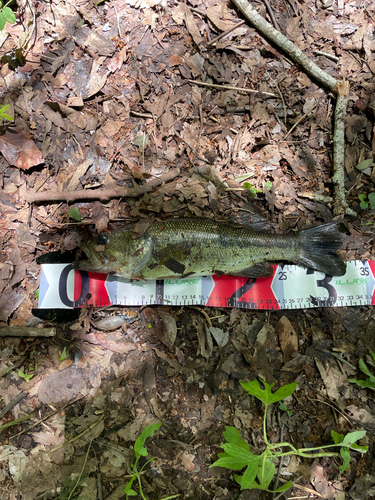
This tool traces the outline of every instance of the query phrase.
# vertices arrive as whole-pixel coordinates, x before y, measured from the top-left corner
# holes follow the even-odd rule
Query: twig
[[[11,327],[5,326],[7,327],[0,327],[0,337],[51,337],[56,335],[56,328],[53,327],[47,328],[21,327]]]
[[[206,44],[207,47],[215,43],[233,31],[244,24],[246,22],[243,20],[237,24],[231,28],[230,28],[219,35],[210,41]]]
[[[180,168],[176,168],[158,178],[152,180],[142,186],[133,188],[109,189],[85,190],[81,190],[69,192],[57,192],[47,191],[39,193],[27,193],[25,198],[28,203],[43,201],[75,201],[81,199],[98,199],[105,200],[122,197],[138,197],[155,189],[163,183],[171,181],[180,174]]]
[[[333,172],[334,196],[336,203],[333,210],[335,216],[345,213],[352,216],[358,215],[349,207],[345,197],[344,176],[345,154],[344,146],[345,144],[345,130],[344,119],[346,114],[346,110],[349,98],[349,82],[339,82],[341,87],[337,100],[335,111],[334,123],[333,146]]]
[[[338,60],[340,59],[336,56],[332,54],[326,53],[315,49],[314,54],[324,56],[336,62],[340,61]]]
[[[220,85],[203,82],[194,80],[187,80],[191,83],[208,87],[216,88],[222,90],[233,90],[251,93],[259,93],[270,96],[275,97],[279,97],[275,94],[274,94],[257,90],[237,87],[224,85]]]
[[[250,22],[264,35],[285,51],[296,63],[300,64],[305,71],[314,78],[328,88],[338,94],[337,80],[325,72],[309,59],[297,46],[278,31],[269,23],[245,0],[233,0],[233,2],[241,11]]]
[[[276,19],[270,6],[267,0],[263,0],[265,4],[270,17],[275,28],[280,31],[280,29]]]
[[[290,130],[287,133],[284,138],[285,139],[287,138],[289,134],[293,131],[300,122],[304,120],[307,115],[318,105],[318,102],[317,102],[301,117],[300,117]]]
[[[17,396],[12,399],[0,412],[0,418],[2,418],[7,413],[17,404],[25,397],[29,394],[28,393],[20,392]]]
[[[34,427],[38,425],[64,409],[69,406],[74,404],[85,397],[86,396],[81,396],[77,398],[64,405],[62,408],[59,408],[55,410],[41,419],[37,421],[36,421],[27,428],[22,430],[18,433],[10,437],[9,440],[14,439],[20,435],[29,431]]]

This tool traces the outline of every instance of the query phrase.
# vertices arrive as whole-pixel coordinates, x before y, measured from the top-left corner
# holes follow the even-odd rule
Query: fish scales
[[[199,276],[217,274],[225,274],[252,277],[266,276],[271,274],[270,263],[278,261],[286,261],[298,264],[336,276],[341,276],[345,273],[346,265],[336,253],[345,238],[337,223],[329,223],[287,235],[253,232],[248,227],[206,219],[190,219],[186,218],[152,223],[141,237],[133,238],[135,226],[128,226],[109,233],[103,233],[81,246],[89,260],[80,262],[79,267],[87,270],[111,273],[131,279],[163,279],[187,276]]]
[[[197,276],[219,274],[247,275],[249,271],[255,264],[266,261],[286,260],[291,261],[298,259],[299,251],[298,241],[293,235],[287,236],[251,232],[245,227],[226,224],[206,219],[189,219],[185,220],[172,220],[166,223],[155,223],[149,228],[148,233],[154,240],[154,255],[148,266],[143,269],[143,278],[148,279],[157,279],[161,277],[171,277],[170,272],[173,267],[172,259],[183,264],[185,268],[181,269],[182,275]],[[257,269],[252,269],[251,274],[258,274]],[[166,263],[163,263],[163,256]],[[171,276],[175,277],[176,273]]]

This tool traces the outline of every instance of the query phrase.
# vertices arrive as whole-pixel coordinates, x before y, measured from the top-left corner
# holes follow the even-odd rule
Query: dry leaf
[[[0,136],[0,150],[3,155],[10,165],[13,165],[23,170],[27,170],[32,167],[40,164],[44,162],[44,160],[39,150],[30,138],[29,134],[23,131],[19,131],[14,128],[7,128],[4,133],[4,128]]]

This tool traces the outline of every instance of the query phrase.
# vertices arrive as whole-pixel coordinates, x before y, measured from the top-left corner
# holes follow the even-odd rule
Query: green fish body
[[[164,279],[190,276],[219,275],[223,274],[250,277],[257,277],[270,275],[272,271],[270,264],[279,261],[287,261],[336,276],[342,276],[346,270],[346,265],[336,253],[342,244],[345,236],[334,222],[301,231],[295,234],[281,235],[251,231],[248,227],[201,218],[192,219],[186,218],[152,223],[142,236],[134,238],[134,226],[128,226],[109,233],[103,233],[81,247],[89,260],[80,262],[79,268],[96,272],[111,273],[130,279]]]

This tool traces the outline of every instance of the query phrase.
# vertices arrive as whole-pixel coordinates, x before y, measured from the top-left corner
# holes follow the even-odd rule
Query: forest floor
[[[295,382],[296,388],[283,405],[273,404],[267,414],[268,442],[289,441],[297,449],[332,444],[331,430],[341,434],[366,430],[358,445],[368,446],[368,452],[350,451],[350,465],[343,472],[341,457],[285,457],[278,472],[278,486],[294,481],[284,497],[364,500],[375,495],[375,405],[373,395],[375,378],[364,388],[349,380],[366,378],[359,368],[361,358],[375,377],[375,364],[369,352],[375,350],[375,311],[353,290],[354,306],[270,310],[166,305],[127,309],[136,318],[111,331],[97,327],[95,312],[85,304],[79,317],[69,311],[57,321],[37,317],[40,269],[36,259],[51,251],[74,252],[88,231],[105,232],[125,223],[180,217],[263,217],[271,231],[290,233],[332,220],[335,202],[317,203],[315,195],[333,196],[332,169],[333,118],[336,96],[304,73],[284,52],[261,35],[233,5],[221,0],[170,2],[163,0],[109,0],[96,5],[86,0],[18,3],[15,24],[7,23],[2,33],[1,101],[12,121],[4,120],[0,138],[0,242],[0,327],[21,328],[21,336],[10,336],[12,330],[2,330],[0,358],[0,498],[28,500],[54,498],[125,499],[124,489],[131,476],[136,438],[148,424],[163,423],[145,443],[152,460],[141,474],[143,494],[150,500],[168,498],[211,500],[271,498],[273,493],[240,488],[232,469],[211,466],[223,450],[225,426],[234,426],[256,454],[264,452],[263,428],[264,405],[244,391],[239,382],[260,379],[278,388]],[[345,186],[348,205],[358,216],[344,218],[346,238],[339,254],[347,261],[361,260],[371,295],[375,281],[365,261],[375,260],[374,227],[375,203],[370,204],[374,190],[375,28],[375,4],[370,0],[286,0],[270,1],[274,22],[264,2],[253,2],[253,7],[329,75],[351,82],[345,125]],[[54,336],[29,336],[26,328],[57,328]],[[115,197],[120,189],[130,195]]]

